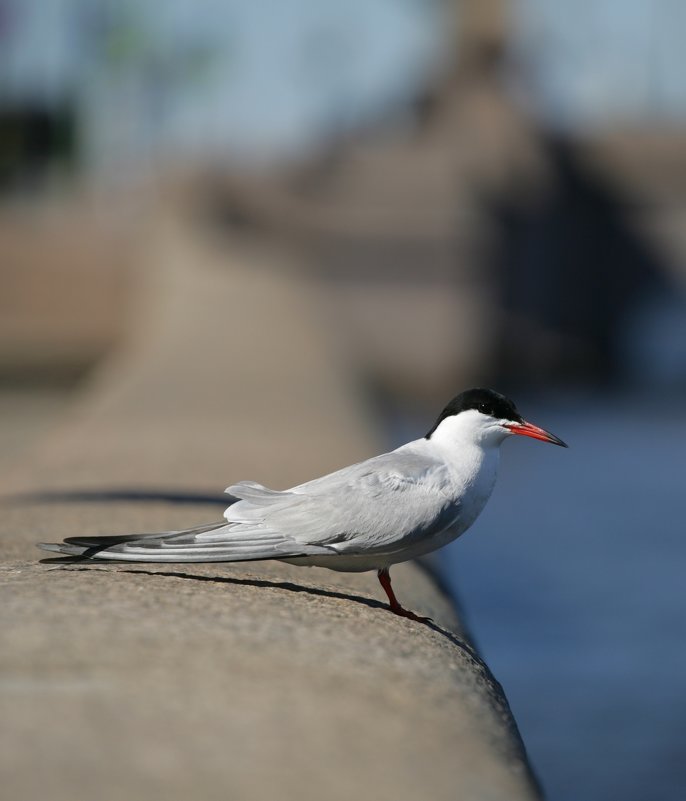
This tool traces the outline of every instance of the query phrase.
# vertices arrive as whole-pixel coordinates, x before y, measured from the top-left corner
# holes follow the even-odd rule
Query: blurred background
[[[350,0],[343,4],[298,0],[167,0],[0,0],[0,467],[10,469],[85,392],[104,364],[133,349],[151,298],[150,233],[205,238],[227,264],[238,255],[253,272],[306,291],[328,354],[364,405],[387,447],[423,434],[445,402],[463,388],[484,383],[514,396],[524,416],[556,433],[572,445],[568,453],[520,441],[506,445],[500,484],[476,528],[436,562],[458,596],[484,655],[507,692],[530,754],[551,801],[682,799],[686,790],[686,641],[683,595],[686,546],[682,520],[686,407],[686,5],[675,0]],[[289,350],[276,293],[247,311],[264,317],[264,333]],[[319,377],[305,362],[290,378],[315,395]],[[250,341],[242,349],[251,368]]]

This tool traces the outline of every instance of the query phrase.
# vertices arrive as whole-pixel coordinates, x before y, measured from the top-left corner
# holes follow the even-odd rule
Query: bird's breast
[[[462,460],[453,470],[455,500],[460,509],[454,525],[461,533],[471,526],[484,508],[492,493],[497,475],[498,459],[498,450],[488,451],[479,450],[470,460]]]

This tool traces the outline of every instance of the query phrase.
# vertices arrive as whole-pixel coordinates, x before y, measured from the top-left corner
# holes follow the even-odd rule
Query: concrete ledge
[[[8,799],[200,799],[418,799],[476,801],[538,798],[507,704],[498,686],[469,643],[450,604],[424,572],[410,563],[393,569],[397,592],[407,605],[436,619],[433,629],[387,613],[374,578],[276,564],[54,567],[38,564],[33,542],[72,534],[156,530],[217,518],[217,507],[175,507],[168,504],[50,504],[5,502],[0,521],[4,546],[0,593],[4,613],[0,636],[0,767]],[[334,362],[316,319],[316,290],[264,260],[228,259],[173,221],[162,220],[152,239],[147,263],[153,266],[141,304],[141,328],[125,354],[107,368],[69,419],[5,480],[6,491],[129,486],[219,490],[240,477],[286,486],[380,450],[351,382]]]

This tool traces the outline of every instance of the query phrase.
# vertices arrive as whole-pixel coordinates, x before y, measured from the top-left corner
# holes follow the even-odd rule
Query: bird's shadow
[[[115,572],[166,577],[201,582],[283,590],[292,593],[304,593],[318,597],[348,601],[365,605],[369,608],[376,609],[392,614],[388,605],[378,600],[359,595],[315,587],[309,587],[286,581],[252,578],[242,578],[231,576],[212,576],[195,574],[179,571],[155,571],[140,569],[120,569]],[[488,668],[471,646],[453,632],[438,625],[430,620],[418,622],[445,638],[464,653],[466,657],[482,669]],[[74,560],[67,564],[64,558],[40,560],[45,564],[61,563],[63,570],[76,571],[88,571],[101,568],[74,565]]]

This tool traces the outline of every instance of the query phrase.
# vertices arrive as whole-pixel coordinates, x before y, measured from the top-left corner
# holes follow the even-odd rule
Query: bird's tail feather
[[[266,529],[247,531],[243,528],[233,531],[236,527],[223,520],[215,523],[179,531],[170,531],[148,534],[135,534],[100,536],[70,536],[60,543],[39,543],[38,547],[74,559],[90,561],[145,562],[168,563],[250,561],[287,558],[331,553],[331,549],[324,546],[304,545],[284,536],[278,532]],[[198,537],[211,531],[215,537],[211,540],[205,540]]]

